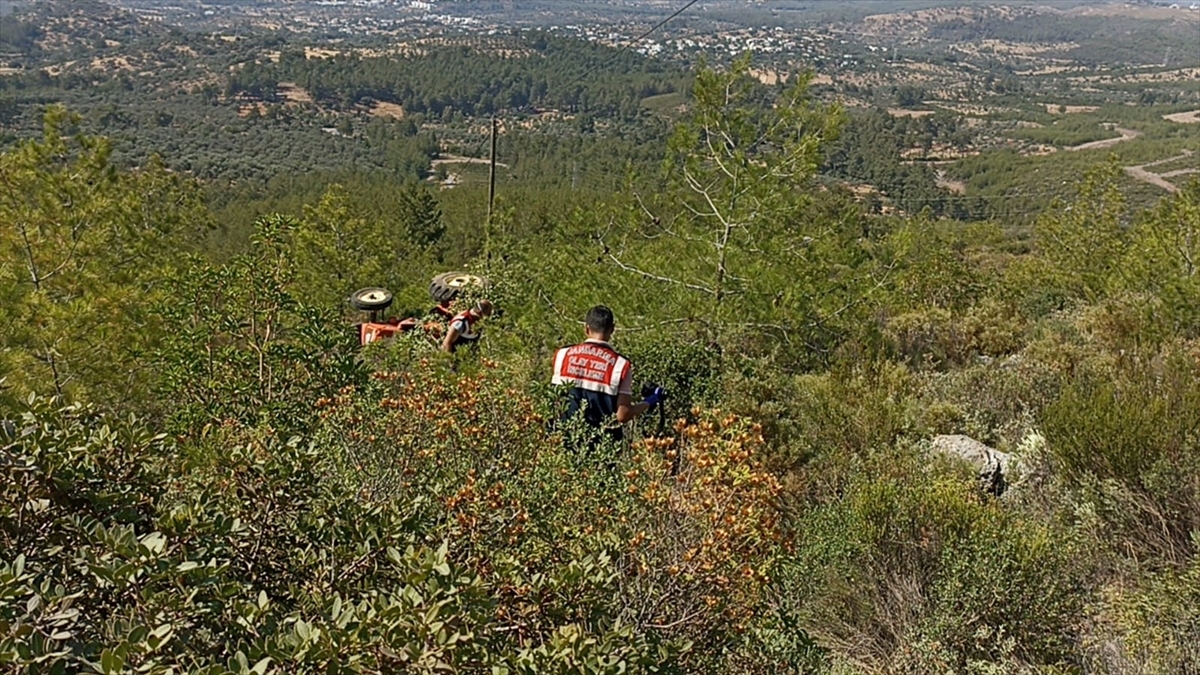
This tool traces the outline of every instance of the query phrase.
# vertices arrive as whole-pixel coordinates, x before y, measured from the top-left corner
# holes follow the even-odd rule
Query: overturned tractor
[[[470,289],[486,289],[488,282],[484,277],[464,272],[447,272],[434,277],[429,287],[430,297],[437,304],[424,316],[386,317],[386,313],[394,301],[394,296],[388,289],[376,287],[360,289],[349,297],[348,302],[355,309],[368,314],[367,320],[356,325],[360,345],[365,346],[374,342],[393,337],[398,334],[420,329],[436,341],[445,332],[446,322],[453,317],[452,303]]]

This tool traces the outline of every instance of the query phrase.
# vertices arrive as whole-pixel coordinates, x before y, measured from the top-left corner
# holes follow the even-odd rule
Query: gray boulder
[[[940,435],[933,438],[930,445],[932,454],[959,459],[975,469],[982,488],[987,492],[1000,497],[1006,490],[1012,478],[1015,465],[1012,455],[994,449],[974,439],[964,435]]]

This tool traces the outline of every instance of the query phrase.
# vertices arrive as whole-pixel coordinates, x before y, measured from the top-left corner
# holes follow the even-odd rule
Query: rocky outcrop
[[[931,450],[932,454],[959,459],[975,469],[982,488],[987,492],[996,496],[1003,495],[1012,480],[1015,463],[1013,457],[1007,453],[1001,452],[965,435],[941,435],[933,438],[931,442]]]

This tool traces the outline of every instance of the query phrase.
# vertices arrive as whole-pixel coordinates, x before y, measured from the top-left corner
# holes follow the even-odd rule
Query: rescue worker
[[[475,303],[475,306],[454,316],[449,323],[446,333],[442,341],[442,351],[453,354],[460,345],[476,343],[480,336],[475,326],[479,320],[492,314],[493,306],[489,300],[481,299]]]
[[[583,343],[559,349],[555,356],[552,383],[558,386],[569,386],[567,409],[562,419],[567,420],[581,415],[591,433],[588,445],[593,448],[603,436],[619,441],[623,438],[622,425],[659,405],[665,396],[664,390],[658,386],[641,403],[633,403],[631,363],[609,344],[615,329],[614,315],[609,308],[599,305],[589,310],[585,320],[586,339]]]

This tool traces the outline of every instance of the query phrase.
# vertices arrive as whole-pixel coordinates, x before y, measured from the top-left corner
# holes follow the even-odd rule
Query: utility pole
[[[490,263],[491,252],[490,245],[490,237],[494,206],[496,179],[497,142],[498,122],[497,118],[493,117],[491,127],[491,142],[487,217],[485,225],[485,258]]]

